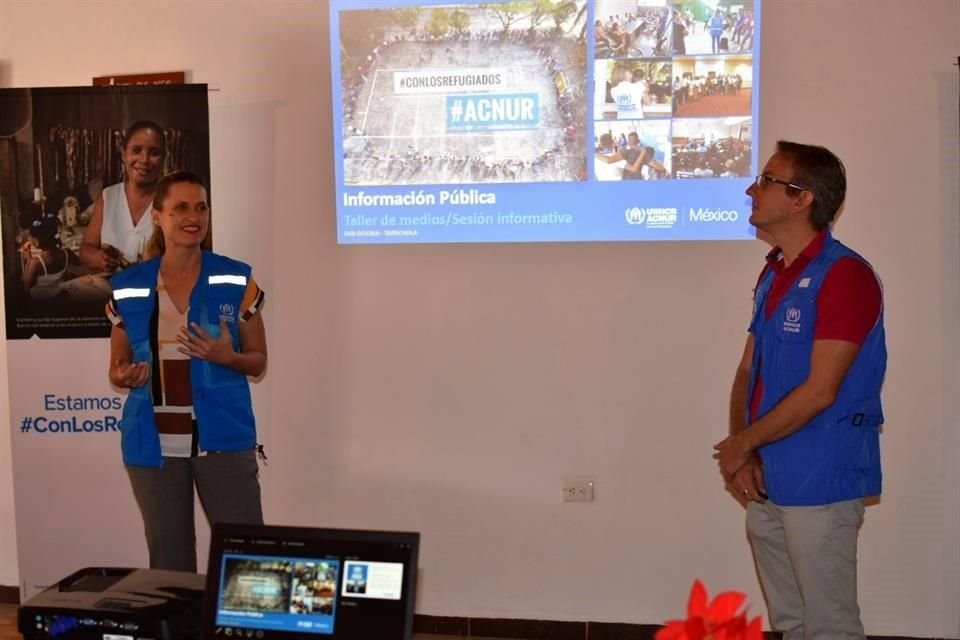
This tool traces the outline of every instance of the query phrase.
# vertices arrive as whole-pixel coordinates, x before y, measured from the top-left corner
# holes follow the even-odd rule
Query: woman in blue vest
[[[720,8],[717,8],[714,14],[709,20],[709,30],[712,41],[712,53],[717,54],[720,52],[721,37],[724,30],[725,19]]]
[[[210,225],[210,210],[202,179],[190,172],[175,172],[158,180],[151,213],[155,230],[147,249],[148,259],[113,276],[113,297],[106,310],[113,323],[109,374],[112,384],[129,389],[121,421],[122,456],[144,521],[151,568],[196,571],[194,516],[194,484],[209,522],[262,523],[255,425],[247,377],[262,375],[267,361],[265,330],[260,309],[264,298],[247,264],[201,249]]]

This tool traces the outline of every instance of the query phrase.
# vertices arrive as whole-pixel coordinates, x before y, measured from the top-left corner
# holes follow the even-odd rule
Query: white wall
[[[413,529],[424,533],[418,611],[427,614],[656,622],[681,613],[691,580],[700,576],[712,590],[742,588],[761,607],[738,506],[724,493],[709,453],[725,432],[727,391],[750,311],[750,291],[767,246],[759,242],[716,244],[616,244],[336,247],[334,241],[326,2],[77,3],[0,0],[0,87],[86,84],[96,74],[186,69],[194,81],[210,83],[213,172],[219,250],[252,261],[269,296],[270,371],[255,393],[271,461],[264,471],[267,517],[275,523]],[[827,144],[847,162],[850,184],[847,208],[836,232],[873,261],[885,282],[890,363],[885,392],[888,420],[883,438],[886,490],[881,503],[869,509],[861,543],[861,600],[867,633],[960,638],[960,517],[958,341],[960,258],[957,103],[960,3],[950,0],[911,2],[770,0],[765,6],[761,155],[780,137]],[[10,492],[0,491],[0,584],[17,582]],[[560,504],[560,477],[595,475],[598,495],[593,504]],[[0,486],[9,486],[9,428],[6,410],[0,412]]]

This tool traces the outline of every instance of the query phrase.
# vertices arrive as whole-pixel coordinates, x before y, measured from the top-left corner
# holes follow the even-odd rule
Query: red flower
[[[721,593],[708,603],[708,597],[706,589],[700,581],[696,580],[691,590],[687,608],[687,619],[667,621],[666,625],[656,633],[655,640],[762,640],[762,623],[760,615],[748,623],[745,611],[737,613],[746,600],[745,594],[733,591]]]

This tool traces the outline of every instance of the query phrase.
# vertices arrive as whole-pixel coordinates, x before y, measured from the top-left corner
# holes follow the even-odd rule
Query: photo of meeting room
[[[180,169],[189,170],[207,179],[210,173],[207,85],[174,85],[158,87],[126,86],[0,89],[0,208],[2,223],[4,293],[8,339],[108,337],[111,325],[103,311],[111,292],[110,280],[115,272],[142,259],[154,227],[150,213],[153,187],[163,174]]]
[[[671,62],[667,60],[597,60],[594,64],[594,120],[629,120],[653,118],[670,118],[672,110],[672,97]]]
[[[671,20],[672,50],[674,55],[724,54],[731,53],[751,53],[753,48],[753,33],[754,21],[752,0],[734,1],[720,0],[683,0],[676,3]]]
[[[674,120],[672,134],[672,173],[675,178],[710,178],[751,177],[752,131],[752,121],[750,117],[729,117],[720,119]]]
[[[670,38],[670,6],[667,0],[597,0],[594,13],[594,34],[595,58],[619,58],[664,57],[669,56],[671,51]]]
[[[337,563],[295,562],[292,568],[292,593],[289,612],[297,614],[332,615],[336,590],[338,567]]]
[[[674,115],[678,117],[744,116],[751,114],[752,94],[752,56],[724,56],[718,57],[675,58],[673,62],[673,81]]]
[[[595,123],[595,133],[594,178],[599,181],[640,180],[653,180],[664,179],[670,177],[671,153],[670,122],[665,120],[659,121],[631,121],[599,122]]]

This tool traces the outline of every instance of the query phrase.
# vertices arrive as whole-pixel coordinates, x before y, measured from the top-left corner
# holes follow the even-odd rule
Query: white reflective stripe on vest
[[[145,298],[150,296],[151,292],[150,288],[121,288],[123,289],[118,289],[113,292],[114,299],[119,300],[130,298]]]
[[[214,285],[217,284],[232,284],[244,286],[247,284],[247,277],[240,275],[212,275],[208,277],[208,284]]]

